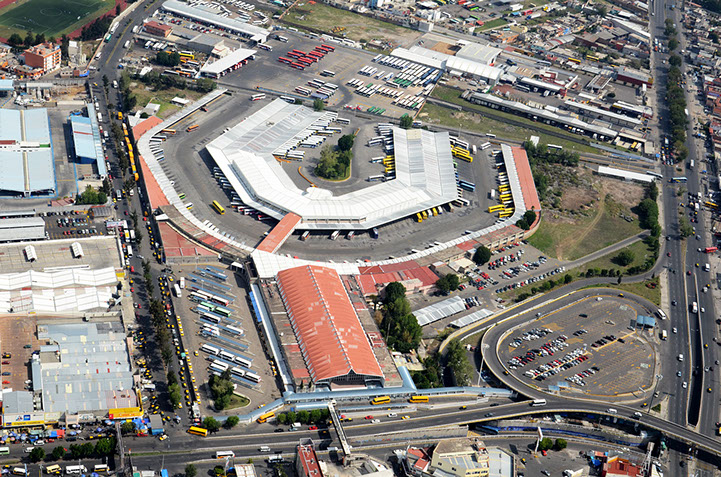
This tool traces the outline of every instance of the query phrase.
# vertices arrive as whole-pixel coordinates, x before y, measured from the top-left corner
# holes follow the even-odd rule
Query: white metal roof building
[[[331,190],[313,187],[303,190],[296,185],[273,156],[273,152],[288,147],[288,143],[304,137],[308,129],[327,114],[277,99],[210,143],[206,148],[244,203],[279,220],[290,211],[302,217],[300,228],[322,230],[366,230],[452,201],[457,198],[457,188],[448,134],[415,129],[407,131],[399,128],[393,130],[395,152],[396,178],[336,197]]]
[[[648,175],[626,170],[617,169],[605,166],[599,166],[598,171],[599,174],[613,177],[625,180],[631,181],[635,181],[645,183],[650,183],[655,180],[653,176]]]
[[[208,63],[203,66],[200,71],[201,75],[217,78],[221,76],[231,68],[246,59],[255,54],[257,50],[245,49],[241,48],[234,51],[220,59],[211,63]]]
[[[479,61],[446,54],[418,46],[414,46],[409,49],[401,48],[397,48],[392,51],[391,55],[397,57],[423,65],[439,69],[454,74],[468,74],[481,79],[491,84],[495,84],[500,78],[503,71],[499,68],[494,67]]]
[[[461,49],[454,55],[457,57],[466,59],[487,65],[493,65],[501,52],[501,49],[477,43],[470,42],[461,47]]]
[[[137,397],[133,389],[133,381],[125,332],[121,322],[94,322],[87,322],[38,325],[38,339],[51,341],[55,344],[42,346],[39,354],[34,354],[31,363],[34,376],[40,376],[40,382],[33,382],[34,389],[42,394],[42,403],[44,412],[58,412],[75,413],[85,411],[94,411],[137,406]]]
[[[11,110],[7,109],[0,109],[0,183],[0,195],[25,196],[52,194],[56,189],[54,166],[48,116],[46,109]]]
[[[0,220],[0,242],[9,242],[35,240],[42,240],[46,238],[45,231],[45,221],[40,217],[27,217],[25,218],[9,218]],[[0,170],[7,166],[2,162],[3,156],[2,151],[0,154],[0,165]]]
[[[270,33],[267,29],[252,25],[233,18],[224,17],[212,11],[206,10],[201,7],[191,5],[174,0],[168,0],[163,3],[162,8],[174,14],[217,26],[250,39],[259,43],[264,43],[267,39]]]

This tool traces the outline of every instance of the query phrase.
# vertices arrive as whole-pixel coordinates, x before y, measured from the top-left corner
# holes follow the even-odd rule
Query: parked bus
[[[264,423],[271,419],[275,417],[275,413],[271,411],[272,412],[265,413],[258,417],[257,422],[260,423]]]
[[[261,100],[266,98],[266,95],[262,93],[258,94],[256,94],[252,95],[250,99],[253,101]]]
[[[391,398],[388,396],[380,396],[372,399],[370,403],[373,405],[389,404],[391,402]]]
[[[176,130],[174,129],[165,129],[161,130],[161,133],[166,134],[174,135],[176,132]]]
[[[235,456],[234,452],[232,451],[216,451],[215,455],[216,459],[230,458],[234,458]]]
[[[66,474],[69,475],[85,473],[87,472],[87,468],[83,465],[74,465],[72,466],[66,466],[65,471]]]
[[[178,53],[181,58],[186,58],[190,60],[194,60],[194,56],[191,52],[187,51],[182,51]]]
[[[182,297],[182,293],[178,284],[176,282],[173,286],[173,289],[175,293],[176,297],[180,298]]]
[[[321,76],[333,77],[335,76],[335,72],[328,70],[324,70],[321,72]]]
[[[27,476],[27,471],[25,467],[14,467],[12,470],[12,474],[14,475],[23,476]]]
[[[259,48],[268,51],[272,51],[272,47],[273,46],[262,43],[257,45]]]
[[[0,455],[9,455],[10,451],[9,447],[2,446],[4,447],[0,447]]]
[[[287,64],[291,64],[293,61],[287,58],[283,57],[279,57],[278,60],[279,62]]]
[[[109,470],[109,466],[105,464],[98,464],[94,466],[94,472],[108,472]]]
[[[335,50],[335,48],[331,46],[324,44],[323,45],[322,43],[321,48],[331,51],[331,52]]]
[[[208,430],[206,429],[195,426],[191,426],[188,430],[187,432],[190,434],[197,435],[204,437],[208,436]]]
[[[196,124],[189,126],[186,130],[186,132],[190,132],[193,131],[199,127],[199,125],[197,124]]]
[[[218,214],[223,215],[225,214],[225,209],[215,200],[211,204]]]
[[[410,403],[426,403],[430,400],[428,396],[414,395],[407,401]]]
[[[59,465],[55,464],[51,465],[50,465],[45,468],[45,472],[48,474],[54,475],[58,475],[62,474],[62,469]]]

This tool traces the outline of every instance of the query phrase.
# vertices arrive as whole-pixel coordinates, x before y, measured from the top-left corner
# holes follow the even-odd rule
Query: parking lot
[[[2,389],[7,390],[11,389],[16,391],[30,388],[26,382],[30,377],[29,361],[33,350],[37,348],[36,319],[24,316],[18,317],[5,317],[0,323],[0,336],[5,337],[0,344],[0,350],[2,354],[2,361],[0,367],[2,374]]]
[[[601,297],[591,296],[546,315],[539,311],[535,318],[505,337],[499,349],[500,355],[508,370],[521,380],[541,387],[557,386],[562,389],[594,396],[617,395],[633,392],[650,386],[654,372],[655,358],[652,341],[653,333],[634,328],[637,316],[644,313],[637,304],[619,297]]]
[[[231,379],[236,386],[235,392],[248,398],[251,406],[255,407],[269,398],[281,396],[275,385],[274,370],[267,360],[254,324],[246,293],[240,278],[224,266],[221,273],[227,275],[227,280],[219,280],[210,275],[223,265],[214,263],[209,271],[206,265],[174,267],[174,280],[171,284],[179,283],[180,277],[184,278],[185,287],[181,299],[174,298],[176,314],[180,317],[183,333],[182,340],[193,366],[193,386],[197,386],[204,398],[201,403],[213,403],[207,382],[211,374],[223,368],[231,369]],[[229,300],[226,306],[210,301],[203,304],[200,297],[208,294]],[[208,309],[208,304],[217,305],[216,310]],[[219,353],[207,352],[215,348]],[[223,308],[229,312],[226,317]],[[257,381],[252,375],[257,375]]]
[[[55,239],[81,237],[100,235],[104,235],[105,226],[101,220],[92,218],[86,213],[82,211],[76,211],[79,213],[71,214],[65,214],[49,215],[45,217],[46,229],[50,239]]]

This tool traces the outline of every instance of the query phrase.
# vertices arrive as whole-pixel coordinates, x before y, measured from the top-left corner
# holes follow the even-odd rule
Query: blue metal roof
[[[78,116],[72,116],[70,119],[73,137],[74,147],[76,156],[84,158],[97,159],[96,149],[95,146],[90,118]]]
[[[0,109],[0,140],[13,140],[20,141],[22,137],[21,128],[20,111],[16,110]]]
[[[100,132],[100,127],[98,123],[98,118],[93,103],[88,103],[87,106],[88,117],[89,117],[92,130],[94,146],[95,148],[96,154],[95,154],[98,173],[101,177],[105,177],[107,174],[106,166],[104,158],[104,154]]]
[[[13,91],[14,89],[14,85],[13,87],[14,81],[9,79],[7,80],[0,80],[0,91]]]
[[[42,108],[43,109],[29,109],[24,111],[25,141],[31,142],[48,143],[50,142],[50,134],[49,121],[46,109]]]
[[[19,152],[0,150],[0,163],[2,166],[0,169],[0,191],[6,191],[21,193],[25,191],[25,180],[22,156]],[[0,130],[4,127],[0,122]]]
[[[27,153],[27,162],[29,174],[28,178],[30,191],[53,191],[56,189],[55,182],[55,174],[53,156],[51,148],[45,148],[32,151]]]

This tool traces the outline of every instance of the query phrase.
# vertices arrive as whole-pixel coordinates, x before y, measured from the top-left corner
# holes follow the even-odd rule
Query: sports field
[[[27,31],[31,31],[36,34],[42,33],[48,38],[52,36],[58,37],[65,33],[69,33],[83,26],[111,9],[115,4],[115,0],[19,0],[0,10],[0,37],[8,38],[13,33],[17,33],[24,37]]]

